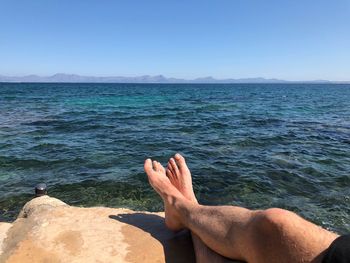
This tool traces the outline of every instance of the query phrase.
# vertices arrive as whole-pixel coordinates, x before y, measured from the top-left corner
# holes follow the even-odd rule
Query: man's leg
[[[186,199],[194,203],[199,204],[196,198],[193,190],[191,173],[183,159],[180,154],[176,154],[174,157],[169,160],[166,171],[166,174],[170,181],[179,191]],[[208,263],[206,262],[215,263],[219,263],[232,262],[215,252],[205,245],[203,242],[195,233],[191,232],[194,249],[197,263]]]
[[[219,207],[197,206],[178,201],[175,206],[183,225],[190,229],[201,238],[205,244],[218,253],[227,257],[234,259],[244,260],[250,262],[320,262],[323,253],[338,235],[327,231],[305,220],[293,213],[282,209],[270,209],[263,211],[251,211],[238,207],[223,206]]]
[[[165,204],[166,223],[169,228],[176,230],[186,227],[196,234],[206,245],[219,254],[233,259],[244,260],[250,262],[319,262],[323,252],[337,236],[301,218],[294,213],[279,209],[270,209],[263,211],[252,211],[241,207],[227,206],[214,207],[202,206],[187,200],[171,182],[165,173],[165,169],[158,163],[147,159],[144,167],[152,186],[161,196]]]
[[[269,209],[264,211],[257,211],[253,212],[254,215],[251,220],[253,223],[253,238],[252,242],[258,240],[257,247],[260,245],[259,235],[263,236],[267,236],[275,233],[285,235],[285,242],[288,242],[287,238],[289,237],[290,242],[298,242],[296,246],[299,250],[303,248],[300,245],[304,242],[303,231],[307,230],[307,234],[311,236],[307,240],[309,244],[306,245],[308,249],[313,247],[314,241],[318,242],[320,238],[326,237],[330,234],[330,240],[332,240],[337,236],[327,231],[308,222],[291,212],[280,209]],[[191,173],[187,166],[184,158],[180,154],[176,154],[174,158],[170,158],[167,168],[166,173],[172,184],[189,200],[197,204],[198,204],[193,191]],[[260,250],[259,255],[264,254],[269,241],[268,239],[264,241],[264,245]],[[286,251],[282,254],[291,253],[295,253],[291,248],[291,243],[290,243],[285,246]],[[318,238],[313,241],[311,238],[316,236]],[[262,231],[267,231],[267,233],[258,234]],[[302,238],[302,240],[296,240],[296,238]],[[220,259],[218,254],[216,258]],[[197,243],[201,242],[200,238]],[[309,249],[304,252],[308,253]],[[240,211],[244,213],[244,209]],[[272,227],[277,229],[269,229]],[[271,244],[272,248],[275,244]],[[271,255],[269,251],[267,255]],[[311,230],[314,233],[311,235]],[[294,236],[291,239],[290,235]],[[204,247],[200,250],[203,251]],[[206,245],[202,244],[200,245],[204,246]],[[222,260],[225,259],[221,257]]]
[[[206,246],[203,242],[196,234],[192,233],[192,239],[197,263],[228,263],[233,261],[220,255]]]

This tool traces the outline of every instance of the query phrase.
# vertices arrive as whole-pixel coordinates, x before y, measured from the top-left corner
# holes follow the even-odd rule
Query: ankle
[[[187,224],[187,219],[192,216],[191,215],[194,209],[195,209],[200,206],[197,202],[191,201],[190,201],[187,199],[176,199],[174,203],[174,208],[176,211],[182,224],[186,227],[188,227]]]

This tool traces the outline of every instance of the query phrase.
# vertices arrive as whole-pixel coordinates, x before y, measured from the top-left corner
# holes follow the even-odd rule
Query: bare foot
[[[177,231],[185,227],[181,223],[179,216],[174,207],[175,202],[178,200],[185,200],[184,196],[172,185],[169,179],[166,175],[165,169],[159,162],[155,161],[152,162],[151,159],[146,159],[144,165],[144,169],[148,177],[149,182],[156,192],[160,195],[164,202],[165,214],[165,220],[166,226],[173,231]]]
[[[166,174],[170,181],[184,197],[188,200],[192,202],[198,203],[194,193],[192,183],[192,179],[190,171],[183,156],[177,153],[174,157],[169,160],[166,171]]]
[[[166,171],[166,174],[170,181],[186,199],[197,204],[198,203],[193,190],[191,173],[185,161],[184,157],[177,153],[174,157],[169,160]],[[231,262],[215,252],[205,245],[201,239],[193,232],[191,232],[196,256],[196,262],[214,262],[218,263]]]

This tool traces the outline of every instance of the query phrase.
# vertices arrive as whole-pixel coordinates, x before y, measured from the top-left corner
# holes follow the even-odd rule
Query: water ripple
[[[0,220],[13,220],[21,207],[32,196],[33,186],[39,182],[47,182],[50,194],[71,204],[84,206],[97,205],[119,206],[156,211],[163,209],[160,200],[149,186],[142,169],[143,160],[148,157],[156,158],[164,164],[173,153],[180,152],[186,156],[193,174],[194,187],[200,202],[211,205],[232,204],[259,209],[275,206],[293,210],[307,218],[330,229],[343,233],[350,230],[349,192],[350,178],[350,85],[285,85],[249,84],[221,85],[91,84],[0,84]]]

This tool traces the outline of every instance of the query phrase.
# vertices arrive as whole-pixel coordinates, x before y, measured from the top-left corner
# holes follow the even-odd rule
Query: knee
[[[283,232],[289,228],[292,221],[297,217],[296,214],[290,211],[278,208],[270,208],[270,209],[259,211],[257,211],[254,220],[253,226],[255,231],[262,234],[266,235],[270,235],[278,233]]]
[[[288,221],[289,221],[290,217],[294,217],[295,215],[293,212],[286,210],[278,208],[270,208],[263,211],[262,210],[261,218],[263,221],[269,224],[275,225],[279,225],[283,224]]]

